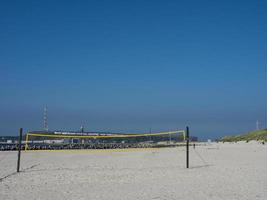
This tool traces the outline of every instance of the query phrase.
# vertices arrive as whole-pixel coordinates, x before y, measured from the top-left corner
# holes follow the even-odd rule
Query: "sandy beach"
[[[195,150],[190,146],[190,169],[185,169],[185,147],[158,149],[137,149],[115,150],[84,150],[49,152],[22,152],[21,173],[14,173],[16,170],[17,152],[0,152],[0,200],[25,199],[29,200],[38,199],[42,200],[61,199],[123,200],[174,199],[213,199],[238,200],[267,199],[267,145],[262,145],[256,142],[249,143],[221,144],[214,143],[204,146],[197,146]]]

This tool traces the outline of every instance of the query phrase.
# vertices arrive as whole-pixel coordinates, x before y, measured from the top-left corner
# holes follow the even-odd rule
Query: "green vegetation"
[[[220,141],[227,142],[232,142],[243,141],[258,140],[262,140],[267,142],[267,129],[263,129],[265,130],[260,130],[254,131],[244,134],[233,136],[227,136],[223,137]]]

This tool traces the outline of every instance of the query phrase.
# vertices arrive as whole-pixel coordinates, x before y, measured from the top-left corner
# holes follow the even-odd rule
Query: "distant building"
[[[191,136],[190,139],[190,141],[195,142],[199,141],[198,140],[198,137],[194,136]]]
[[[0,143],[6,143],[10,144],[13,143],[17,143],[18,141],[18,136],[1,136],[0,139]]]

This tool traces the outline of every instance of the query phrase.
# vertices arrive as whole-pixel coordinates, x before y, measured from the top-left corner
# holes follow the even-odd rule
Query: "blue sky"
[[[257,119],[261,122],[261,127],[267,127],[267,3],[263,1],[4,1],[0,2],[0,93],[0,135],[17,135],[18,128],[23,127],[27,130],[43,129],[43,106],[48,105],[49,129],[77,130],[82,123],[86,130],[139,132],[168,130],[190,126],[193,134],[202,138],[216,138],[226,134],[238,133],[253,130]]]

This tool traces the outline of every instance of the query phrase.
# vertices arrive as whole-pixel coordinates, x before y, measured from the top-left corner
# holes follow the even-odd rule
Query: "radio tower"
[[[260,124],[258,120],[256,122],[256,130],[259,130],[259,124]]]
[[[45,106],[44,109],[44,130],[47,131],[48,131],[48,121],[47,110],[47,106]]]

